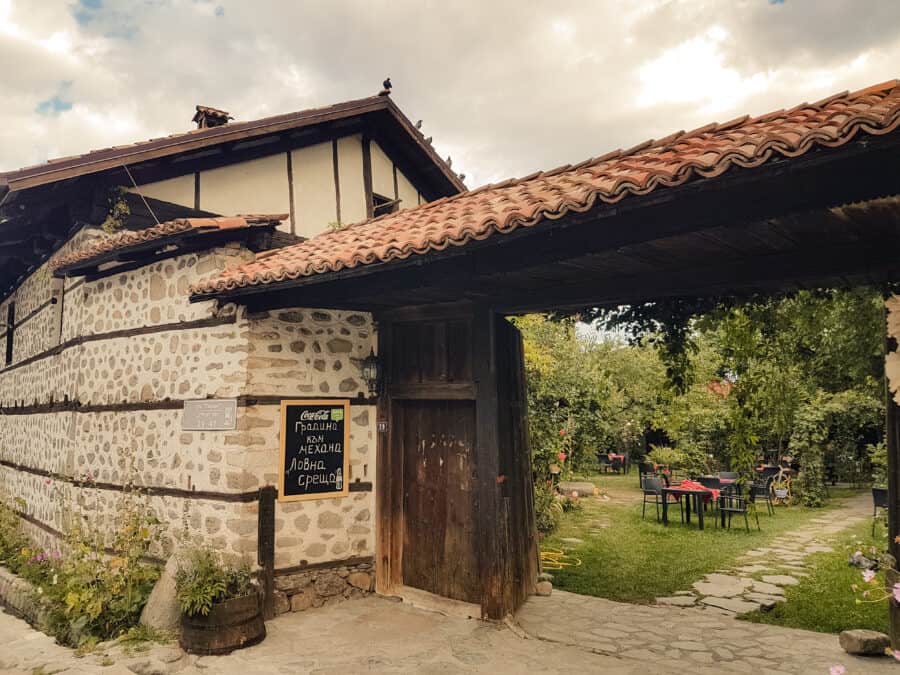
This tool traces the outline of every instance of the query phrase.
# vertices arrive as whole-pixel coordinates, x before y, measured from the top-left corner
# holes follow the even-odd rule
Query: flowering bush
[[[563,512],[563,506],[557,498],[556,493],[550,481],[536,483],[534,491],[534,507],[536,528],[541,535],[549,535],[557,529]]]
[[[145,559],[151,545],[158,539],[159,523],[143,503],[139,491],[131,489],[123,495],[111,532],[102,531],[92,525],[99,505],[92,503],[80,503],[71,514],[76,520],[61,552],[57,550],[46,551],[33,545],[22,531],[20,511],[26,506],[24,502],[0,498],[0,563],[33,585],[46,610],[47,624],[42,627],[62,644],[75,646],[116,637],[137,624],[140,614],[159,575],[159,570]]]

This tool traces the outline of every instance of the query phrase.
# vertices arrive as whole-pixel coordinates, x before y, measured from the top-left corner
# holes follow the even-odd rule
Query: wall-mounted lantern
[[[365,381],[371,396],[376,396],[380,393],[382,377],[382,366],[378,357],[374,353],[372,348],[369,355],[360,362],[360,368],[362,376]]]

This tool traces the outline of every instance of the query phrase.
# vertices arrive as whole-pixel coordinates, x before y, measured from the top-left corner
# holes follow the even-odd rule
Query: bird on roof
[[[432,144],[432,142],[433,138],[430,136],[426,138],[425,137],[425,142],[430,145]]]
[[[446,162],[448,168],[452,167],[452,157],[448,155]]]
[[[422,128],[423,120],[419,119],[415,124],[415,128],[417,129],[421,129]]]
[[[387,77],[383,82],[383,89],[379,92],[379,96],[386,96],[391,94],[392,85],[390,77]]]
[[[465,173],[460,173],[459,172],[458,177],[460,181],[465,181],[466,175]]]
[[[392,87],[392,85],[390,77],[389,77],[384,80],[383,84],[383,88],[389,91]]]

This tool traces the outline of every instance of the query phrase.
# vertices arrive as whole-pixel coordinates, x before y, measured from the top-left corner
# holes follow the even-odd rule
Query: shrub
[[[202,548],[190,551],[180,565],[176,577],[176,596],[181,608],[182,613],[189,616],[208,615],[213,605],[226,600],[247,595],[253,591],[252,578],[249,565],[245,562],[239,565],[232,565],[222,562],[217,555],[208,549]]]
[[[647,455],[651,462],[671,468],[681,468],[686,458],[684,453],[671,447],[663,446],[651,446],[653,450]]]
[[[46,583],[38,588],[50,602],[47,629],[64,645],[79,646],[90,640],[101,641],[117,637],[137,625],[142,610],[159,576],[159,568],[145,560],[151,543],[158,537],[159,523],[149,512],[131,503],[118,518],[119,522],[112,536],[108,553],[104,544],[106,538],[76,526],[68,538],[66,554],[51,564],[53,583]]]
[[[34,586],[47,611],[44,629],[62,644],[75,647],[116,637],[137,624],[142,610],[159,575],[158,567],[144,560],[150,546],[158,535],[159,523],[134,494],[125,494],[116,517],[116,525],[110,533],[90,529],[91,514],[84,512],[80,519],[89,526],[78,525],[70,532],[64,547],[65,551],[44,551],[34,546],[21,530],[21,516],[8,500],[0,499],[0,562]]]
[[[552,486],[549,482],[535,484],[534,492],[534,508],[536,528],[540,534],[545,535],[551,534],[558,528],[563,509],[562,505],[558,499]]]

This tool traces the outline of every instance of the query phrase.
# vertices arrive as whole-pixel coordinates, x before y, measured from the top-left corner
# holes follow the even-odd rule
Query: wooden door
[[[475,430],[475,409],[472,400],[404,400],[396,402],[395,417],[396,438],[402,446],[404,531],[403,539],[402,578],[405,585],[461,601],[481,603],[482,586],[477,573],[474,458]]]

